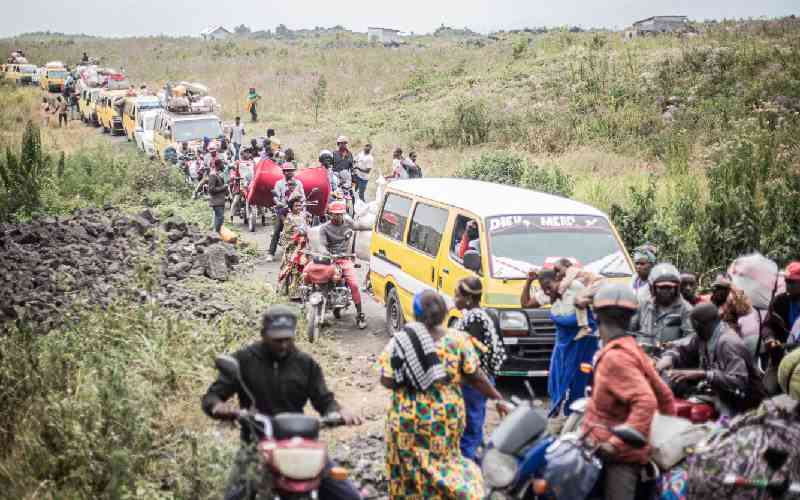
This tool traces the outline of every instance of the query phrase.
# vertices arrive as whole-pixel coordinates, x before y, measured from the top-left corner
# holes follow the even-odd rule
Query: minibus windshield
[[[547,263],[551,263],[560,258],[570,258],[576,260],[581,267],[596,274],[608,277],[631,277],[633,273],[617,238],[605,218],[593,216],[551,215],[508,215],[489,218],[487,223],[491,276],[501,279],[525,279],[528,272],[542,268]]]

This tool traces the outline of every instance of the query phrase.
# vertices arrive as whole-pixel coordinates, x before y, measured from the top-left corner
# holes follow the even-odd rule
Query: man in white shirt
[[[235,117],[235,124],[231,127],[230,138],[231,142],[235,151],[235,160],[240,160],[240,151],[243,140],[246,133],[243,125],[239,116]]]
[[[402,166],[403,158],[403,152],[401,148],[397,147],[394,151],[393,155],[392,166],[392,172],[389,178],[392,180],[405,179],[409,178],[407,170]]]
[[[371,171],[374,166],[374,158],[371,152],[372,146],[368,142],[364,147],[362,152],[358,154],[355,160],[354,170],[356,185],[359,197],[362,201],[366,202],[365,197],[365,193]]]

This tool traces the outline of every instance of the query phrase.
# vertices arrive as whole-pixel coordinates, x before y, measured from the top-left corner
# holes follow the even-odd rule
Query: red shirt
[[[675,402],[671,390],[661,379],[652,362],[637,344],[633,336],[625,336],[611,341],[600,351],[595,369],[592,394],[582,426],[584,430],[591,429],[590,435],[597,442],[610,442],[618,452],[615,457],[619,462],[644,464],[648,462],[650,451],[649,446],[639,449],[631,448],[603,427],[613,428],[618,425],[625,424],[636,429],[647,438],[650,433],[650,428],[653,417],[657,411],[665,415],[675,415]]]

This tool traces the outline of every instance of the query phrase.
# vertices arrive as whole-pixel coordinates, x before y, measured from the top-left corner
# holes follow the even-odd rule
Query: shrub
[[[492,122],[487,104],[482,100],[477,99],[473,100],[462,100],[457,103],[450,117],[443,122],[440,132],[446,144],[462,146],[472,146],[482,144],[488,141]]]
[[[517,154],[498,151],[485,153],[464,166],[456,172],[456,176],[501,184],[516,186],[557,195],[568,197],[572,195],[574,184],[574,178],[554,167],[550,168],[539,167],[530,163],[523,157]]]
[[[4,195],[0,201],[0,220],[5,220],[18,215],[26,215],[38,210],[42,207],[42,194],[48,182],[51,168],[51,158],[43,152],[40,130],[34,123],[29,121],[24,131],[19,154],[15,153],[11,148],[7,148],[4,160],[0,157],[0,186]]]

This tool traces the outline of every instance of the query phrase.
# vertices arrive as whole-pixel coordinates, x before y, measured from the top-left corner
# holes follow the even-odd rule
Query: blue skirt
[[[585,396],[585,390],[591,379],[591,373],[581,372],[580,367],[583,363],[591,365],[595,354],[598,349],[598,338],[594,336],[588,336],[576,341],[575,337],[579,329],[575,312],[568,315],[550,315],[556,326],[556,343],[551,357],[548,381],[548,390],[551,416],[556,416],[561,410],[566,415],[570,414],[569,406],[576,400]],[[593,315],[589,312],[589,326],[592,330],[596,329]]]

